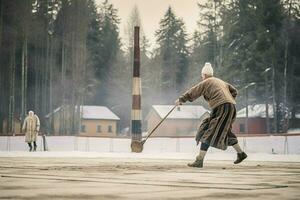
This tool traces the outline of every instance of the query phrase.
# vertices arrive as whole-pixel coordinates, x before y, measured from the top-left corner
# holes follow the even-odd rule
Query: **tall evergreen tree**
[[[111,67],[116,59],[120,49],[121,45],[119,35],[119,30],[118,26],[120,22],[120,20],[117,14],[117,9],[114,8],[112,4],[111,4],[106,0],[100,5],[99,18],[100,27],[99,38],[100,39],[99,44],[99,57],[100,61],[96,68],[96,77],[101,81],[101,85],[96,96],[95,103],[98,104],[106,104],[108,101],[108,93],[109,95],[108,89],[109,81],[111,81],[111,77],[109,77],[109,72]]]
[[[160,77],[161,81],[160,91],[164,101],[168,102],[172,102],[177,95],[182,89],[183,84],[183,80],[186,78],[188,65],[188,61],[187,34],[185,29],[184,22],[180,19],[176,17],[171,7],[170,6],[162,19],[161,18],[159,30],[156,31],[156,35],[158,47],[156,50],[155,55],[156,59],[160,62],[162,72]]]
[[[300,85],[300,58],[298,53],[300,50],[300,36],[299,38],[300,30],[300,2],[293,0],[284,0],[283,3],[285,14],[284,26],[285,34],[285,64],[286,74],[285,78],[286,82],[285,87],[287,88],[285,97],[287,98],[287,105],[291,113],[291,118],[292,120],[290,125],[295,126],[295,123],[296,113],[300,111],[300,103],[299,105],[300,99],[300,88],[295,86]]]
[[[206,62],[211,62],[216,69],[221,65],[222,60],[220,50],[221,52],[220,40],[222,30],[220,25],[221,19],[221,9],[223,5],[221,0],[215,0],[213,1],[208,1],[204,3],[198,3],[199,13],[198,28],[194,34],[194,40],[193,51],[195,55],[200,57]]]

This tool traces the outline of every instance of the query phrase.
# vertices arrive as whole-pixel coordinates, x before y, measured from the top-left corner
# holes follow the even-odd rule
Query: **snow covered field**
[[[46,140],[48,150],[52,152],[55,151],[74,151],[95,152],[99,152],[103,153],[108,152],[123,153],[127,153],[131,152],[130,146],[131,140],[124,138],[106,138],[65,136],[48,136]],[[300,154],[300,138],[299,134],[294,136],[275,136],[253,137],[240,137],[239,142],[241,146],[246,152],[251,153],[280,154]],[[196,146],[193,138],[149,138],[144,146],[144,153],[186,153],[188,154],[197,152],[199,147]],[[0,137],[0,151],[27,151],[27,146],[22,136],[17,136],[13,137]],[[42,138],[38,136],[38,149],[42,151]],[[211,148],[209,152],[221,152],[221,151]],[[233,153],[233,149],[229,147],[227,151]]]

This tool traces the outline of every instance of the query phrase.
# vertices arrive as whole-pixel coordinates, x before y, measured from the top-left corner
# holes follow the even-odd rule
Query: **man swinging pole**
[[[192,167],[196,167],[203,168],[203,161],[209,146],[211,146],[219,149],[226,150],[228,146],[232,146],[237,152],[237,158],[234,162],[234,164],[238,164],[247,158],[247,154],[240,149],[236,135],[231,131],[233,123],[236,117],[235,99],[237,95],[237,90],[230,84],[225,82],[220,79],[213,77],[213,69],[210,63],[205,63],[201,75],[203,80],[191,88],[182,95],[175,102],[176,105],[180,105],[187,101],[191,102],[203,95],[204,99],[208,102],[212,110],[209,118],[205,119],[199,127],[197,131],[196,140],[198,146],[201,141],[200,152],[196,159],[193,163],[189,163],[188,166]]]

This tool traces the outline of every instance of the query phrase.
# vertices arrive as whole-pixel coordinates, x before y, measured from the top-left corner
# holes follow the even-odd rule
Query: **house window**
[[[103,132],[101,130],[101,125],[97,125],[97,132],[99,133]]]
[[[86,132],[86,126],[85,125],[81,125],[81,132]]]
[[[108,132],[111,133],[112,133],[112,126],[110,124],[108,127]]]
[[[240,124],[240,133],[245,133],[245,124]]]

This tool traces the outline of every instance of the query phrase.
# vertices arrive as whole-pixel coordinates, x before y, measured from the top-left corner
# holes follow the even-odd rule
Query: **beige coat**
[[[25,130],[25,142],[30,143],[36,141],[38,133],[40,126],[40,121],[37,115],[33,114],[33,112],[29,112],[29,115],[25,118],[22,129],[23,133]]]
[[[210,77],[199,83],[187,91],[179,98],[180,102],[184,102],[189,101],[191,102],[203,95],[204,99],[208,102],[211,108],[213,109],[225,103],[229,103],[236,104],[235,99],[237,95],[237,91],[233,86],[228,83],[225,82],[220,79],[214,77]]]

